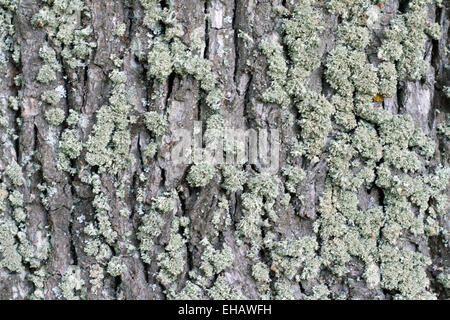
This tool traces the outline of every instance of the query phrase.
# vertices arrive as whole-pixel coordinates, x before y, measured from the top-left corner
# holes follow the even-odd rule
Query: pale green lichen
[[[379,267],[374,263],[372,263],[368,265],[366,270],[364,274],[364,277],[367,283],[368,287],[368,288],[372,289],[378,287],[380,283],[380,272]]]
[[[259,45],[259,48],[268,60],[268,74],[272,81],[272,86],[263,93],[262,98],[264,102],[275,103],[285,107],[289,104],[289,97],[284,88],[286,84],[288,68],[283,53],[282,47],[278,42],[267,40],[262,40]]]
[[[243,190],[243,186],[247,180],[247,172],[243,171],[232,165],[223,165],[221,171],[224,178],[224,183],[223,181],[222,187],[227,190],[228,193],[232,193]]]
[[[221,172],[224,178],[222,186],[229,193],[246,190],[241,197],[242,213],[237,235],[252,248],[247,252],[253,263],[252,273],[257,281],[266,284],[275,276],[273,287],[267,285],[264,290],[273,291],[273,297],[291,299],[294,295],[290,278],[296,281],[315,278],[323,265],[338,275],[346,274],[351,257],[361,258],[366,267],[363,276],[369,288],[382,288],[401,293],[395,298],[416,297],[429,297],[422,258],[413,256],[392,246],[404,231],[419,235],[440,233],[437,214],[445,214],[447,201],[442,193],[447,184],[445,172],[428,175],[422,170],[434,153],[436,145],[405,116],[392,116],[389,112],[373,108],[372,96],[390,97],[396,92],[398,76],[404,68],[406,40],[387,41],[381,54],[383,62],[376,67],[368,63],[364,50],[369,43],[370,36],[362,18],[372,1],[329,1],[330,12],[348,20],[339,26],[337,44],[327,63],[327,80],[336,92],[331,101],[308,90],[308,77],[320,64],[320,58],[316,51],[321,27],[320,16],[309,1],[303,1],[292,10],[282,10],[282,41],[287,47],[286,60],[281,46],[263,40],[260,48],[268,59],[272,88],[263,94],[263,101],[288,105],[292,100],[297,108],[302,141],[291,150],[293,156],[305,156],[316,163],[326,150],[328,168],[325,192],[322,196],[319,221],[314,225],[318,235],[294,240],[277,240],[276,228],[278,195],[285,206],[289,205],[289,194],[280,194],[278,177],[258,174],[248,180],[247,172],[236,166],[223,165]],[[156,256],[158,280],[168,288],[166,294],[173,298],[199,298],[205,288],[211,298],[243,298],[238,292],[230,287],[223,272],[233,261],[231,249],[225,245],[223,250],[217,250],[206,241],[200,269],[207,276],[218,278],[208,290],[202,283],[187,281],[184,289],[179,292],[174,286],[185,269],[185,245],[188,235],[186,221],[175,217],[169,240],[162,253],[154,245],[174,207],[172,197],[164,196],[153,199],[150,210],[145,203],[145,187],[136,190],[142,222],[138,233],[141,257],[149,265]],[[207,94],[205,100],[208,106],[217,111],[223,97],[208,61],[192,53],[178,38],[182,33],[170,3],[166,9],[156,0],[140,0],[144,9],[144,25],[154,32],[155,40],[147,57],[149,78],[163,83],[173,71],[182,76],[190,75],[200,82],[201,87]],[[97,122],[87,144],[87,162],[94,170],[99,166],[99,173],[127,168],[130,164],[128,125],[134,123],[129,113],[132,104],[120,86],[126,82],[126,74],[117,70],[111,74],[112,92],[110,103],[97,112]],[[98,258],[112,276],[119,276],[122,271],[120,257],[112,257],[111,247],[119,236],[112,228],[108,216],[111,210],[108,197],[101,193],[101,181],[92,174],[90,183],[94,192],[95,221],[83,230],[90,238],[86,241],[85,252]],[[68,164],[79,156],[83,147],[78,135],[78,114],[71,110],[66,121],[70,128],[63,131],[58,150]],[[52,36],[70,47],[77,42],[61,24],[61,14],[77,1],[69,1],[60,11],[53,2],[50,12],[41,11],[38,16],[46,27],[58,34]],[[168,122],[163,114],[151,111],[144,113],[145,123],[152,136],[141,154],[150,162],[158,150],[157,139],[164,135]],[[193,187],[206,186],[216,173],[212,165],[198,162],[190,170],[186,180]],[[358,193],[364,183],[368,189],[374,181],[384,196],[383,206],[371,205],[364,211],[358,202]],[[305,176],[304,171],[293,163],[283,169],[285,189],[294,195]],[[224,197],[212,219],[217,229],[228,220],[228,201]],[[10,204],[16,206],[15,216],[17,221],[24,221],[23,196],[18,190],[10,195]],[[95,264],[90,275],[93,292],[102,286],[104,268]],[[313,286],[311,299],[329,298],[330,291],[324,284]],[[62,98],[51,90],[43,93],[42,100],[54,107]],[[208,123],[207,132],[213,134],[214,124],[223,118],[215,113]],[[68,285],[67,297],[81,289],[82,285]],[[407,11],[416,12],[425,1],[415,1]],[[62,56],[71,66],[75,66],[73,55],[66,52]],[[86,57],[90,47],[81,44],[78,55]],[[438,29],[433,25],[424,31],[436,37]],[[121,217],[130,217],[129,209],[120,209]],[[391,29],[402,28],[401,22],[392,21]],[[412,25],[416,17],[410,16],[405,20]],[[329,135],[332,141],[329,148],[324,150]],[[51,60],[51,49],[42,58]],[[333,128],[331,120],[334,113],[337,127]],[[261,261],[261,249],[268,252]],[[396,281],[393,271],[401,273]],[[424,66],[415,66],[412,74]],[[396,37],[395,30],[386,36]],[[377,248],[378,239],[385,244]],[[91,34],[85,30],[83,39]],[[339,135],[343,131],[351,134]]]
[[[225,277],[226,276],[220,275],[215,282],[213,287],[207,290],[209,295],[211,299],[216,300],[241,300],[245,297],[234,288],[230,285],[228,283]]]
[[[58,86],[53,90],[49,90],[43,93],[41,96],[42,101],[43,101],[52,106],[56,106],[62,98],[65,98],[66,96],[65,88],[62,86]]]
[[[65,119],[65,114],[64,110],[57,108],[53,108],[48,110],[45,112],[45,117],[48,123],[53,126],[59,126]]]
[[[305,179],[306,175],[306,174],[302,168],[294,166],[289,165],[285,167],[282,170],[283,175],[286,176],[285,186],[288,192],[293,193],[295,194],[296,192],[297,187],[301,181]]]
[[[156,155],[158,146],[156,143],[151,142],[143,148],[143,156],[146,161],[148,161],[150,160]]]
[[[90,267],[89,275],[90,279],[89,282],[91,285],[91,290],[93,293],[97,293],[98,289],[99,289],[103,286],[104,273],[103,269],[99,264],[95,264]]]
[[[265,264],[261,262],[259,262],[252,266],[252,275],[254,279],[262,283],[268,282],[271,280],[270,277],[270,268]]]
[[[79,113],[72,109],[70,110],[69,111],[69,115],[66,120],[67,123],[69,127],[73,128],[77,128],[80,120],[80,116]]]
[[[171,214],[174,208],[174,198],[176,195],[177,192],[167,193],[153,200],[153,207],[142,217],[141,224],[138,229],[137,237],[140,242],[139,247],[141,258],[145,263],[150,264],[152,260],[153,247],[156,238],[161,234],[163,225],[165,224],[162,214]],[[170,249],[174,247],[177,243],[176,239],[173,240],[173,246],[167,247]],[[170,252],[160,258],[164,260],[164,257],[170,256]],[[167,280],[170,277],[166,277]]]
[[[173,300],[200,300],[201,294],[202,294],[202,290],[199,286],[188,280],[184,288],[178,292],[171,288],[168,294],[168,299]]]
[[[166,43],[158,43],[153,46],[152,50],[148,53],[148,78],[155,79],[161,82],[167,79],[168,76],[172,73],[173,65],[172,59],[169,47]]]
[[[13,57],[18,54],[14,23],[14,16],[17,9],[18,0],[2,0],[0,3],[0,65],[4,65],[7,60],[5,54],[12,53]],[[15,58],[15,62],[17,63],[19,59]]]
[[[43,59],[45,64],[40,68],[37,76],[37,80],[42,83],[47,84],[57,79],[56,72],[61,71],[61,66],[56,58],[56,53],[54,49],[48,46],[42,46],[39,51],[39,56]]]
[[[161,234],[161,229],[164,223],[164,221],[160,214],[154,210],[152,210],[142,218],[142,222],[138,230],[137,237],[140,242],[140,251],[142,260],[146,263],[150,264],[152,260],[151,255],[153,248],[155,238]]]
[[[383,246],[380,250],[380,261],[381,283],[382,287],[392,290],[396,290],[400,291],[396,298],[405,299],[428,299],[435,298],[433,294],[426,289],[429,287],[429,281],[425,271],[426,266],[430,265],[431,263],[430,259],[419,253],[405,249],[401,250],[387,246]]]
[[[167,125],[167,121],[165,116],[154,111],[150,111],[146,113],[145,114],[145,124],[148,129],[155,137],[159,137],[163,135],[166,129]]]
[[[450,273],[442,272],[437,276],[437,280],[447,289],[450,289]]]
[[[216,171],[213,166],[209,163],[205,162],[200,162],[202,163],[194,164],[189,171],[187,178],[188,183],[192,186],[195,187],[204,187],[210,182],[214,175],[215,175]]]
[[[202,245],[206,247],[201,257],[200,270],[202,270],[208,278],[214,274],[218,274],[223,271],[233,263],[234,257],[231,247],[224,245],[224,248],[221,250],[215,250],[206,238],[201,241]]]
[[[317,284],[319,285],[314,286],[312,290],[312,295],[305,297],[306,300],[329,300],[330,291],[326,285],[322,284]]]
[[[86,144],[87,149],[86,160],[90,166],[98,166],[101,173],[109,169],[113,174],[130,166],[135,160],[129,151],[131,141],[130,134],[128,127],[133,121],[128,114],[131,108],[131,99],[125,85],[126,77],[125,73],[115,70],[110,74],[110,78],[113,83],[113,87],[109,101],[109,105],[102,106],[97,113],[97,122],[94,126],[93,130]]]
[[[184,254],[184,247],[185,241],[180,234],[172,234],[170,239],[168,243],[165,248],[166,252],[161,253],[157,257],[158,264],[160,268],[157,277],[163,285],[167,287],[176,281],[178,275],[182,273],[185,267]]]
[[[48,274],[43,266],[42,268],[27,275],[27,280],[31,281],[33,284],[35,289],[30,298],[32,300],[42,300],[45,298],[44,291],[44,286],[45,280]]]
[[[82,145],[79,138],[77,130],[73,129],[67,129],[62,133],[60,142],[59,147],[59,151],[69,158],[70,159],[76,159],[80,154],[82,149]]]
[[[127,268],[125,264],[120,257],[116,256],[115,256],[108,262],[107,271],[111,276],[116,277],[121,275]]]
[[[319,247],[315,237],[303,237],[303,238],[296,240],[277,241],[269,245],[270,253],[272,261],[272,265],[271,269],[275,271],[276,276],[280,277],[282,275],[286,278],[291,280],[295,278],[296,280],[305,279],[312,279],[317,277],[321,265],[321,261],[316,251]]]
[[[432,0],[415,0],[409,2],[406,12],[392,19],[389,27],[385,31],[386,40],[382,44],[378,52],[378,57],[385,61],[395,62],[399,76],[406,77],[411,80],[419,80],[427,71],[430,65],[423,59],[425,51],[426,32],[436,39],[439,39],[439,26],[436,24],[428,25],[427,20],[427,5]]]
[[[18,111],[21,104],[19,99],[17,97],[11,96],[8,99],[8,107],[15,111]]]
[[[445,120],[445,121],[440,123],[437,127],[439,133],[440,133],[449,139],[450,139],[450,122],[449,120]]]
[[[446,86],[444,86],[442,90],[446,97],[449,98],[450,98],[450,87]]]
[[[2,259],[0,261],[0,265],[4,268],[6,268],[12,272],[21,272],[25,269],[22,264],[22,258],[18,251],[17,244],[15,238],[18,232],[18,229],[13,222],[8,221],[0,220],[0,251]]]
[[[387,61],[389,62],[384,62],[379,64],[378,68],[378,72],[380,80],[379,85],[379,93],[384,97],[393,97],[396,92],[397,88],[397,80],[398,76],[394,63]]]
[[[59,285],[60,290],[63,297],[68,300],[78,300],[84,298],[85,292],[84,281],[81,277],[81,271],[79,267],[73,266],[69,266],[69,267],[61,278],[61,281]]]
[[[340,16],[344,19],[355,18],[363,19],[365,11],[368,9],[372,1],[364,0],[331,0],[326,4],[332,14]]]
[[[122,23],[118,23],[116,24],[115,25],[115,29],[114,27],[113,34],[116,36],[121,37],[125,34],[126,28],[126,24]]]
[[[72,68],[82,66],[85,59],[89,56],[96,44],[87,40],[92,33],[92,28],[89,26],[83,28],[80,24],[79,14],[89,17],[90,15],[88,8],[82,0],[70,0],[68,1],[51,1],[41,6],[39,12],[34,15],[31,20],[32,24],[36,27],[43,27],[46,31],[50,41],[54,46],[63,47],[61,55],[65,63]],[[46,64],[45,66],[50,67],[50,64]]]
[[[352,143],[356,150],[360,153],[362,157],[372,161],[377,162],[382,158],[383,154],[382,150],[382,146],[379,138],[377,132],[373,126],[367,123],[361,121],[359,125],[356,129],[353,135],[352,139]]]
[[[5,173],[11,180],[14,185],[19,187],[23,185],[23,180],[22,169],[20,165],[14,160],[6,167]]]

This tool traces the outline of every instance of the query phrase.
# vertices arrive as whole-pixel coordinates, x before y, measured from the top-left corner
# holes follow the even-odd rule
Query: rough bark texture
[[[284,74],[280,89],[287,89],[293,81],[289,71],[297,64],[292,53],[301,43],[289,46],[283,22],[291,19],[296,6],[311,8],[320,18],[319,42],[312,49],[320,63],[308,72],[306,89],[330,101],[339,93],[327,77],[331,53],[339,42],[338,29],[345,23],[360,25],[369,33],[369,43],[359,50],[373,66],[380,66],[378,51],[385,39],[384,31],[396,16],[409,12],[408,3],[427,1],[354,1],[363,11],[347,15],[330,8],[330,1],[208,0],[143,1],[135,0],[0,1],[6,26],[12,30],[2,31],[2,63],[0,67],[0,179],[0,299],[94,299],[243,298],[341,299],[448,298],[450,264],[447,174],[436,188],[425,196],[423,211],[413,199],[415,190],[394,199],[406,199],[406,211],[424,224],[421,232],[414,229],[413,222],[395,222],[400,229],[394,240],[387,240],[392,204],[387,200],[390,186],[383,186],[378,169],[391,151],[382,139],[383,158],[375,158],[372,183],[349,190],[358,199],[356,215],[346,214],[338,194],[346,187],[329,171],[336,156],[330,148],[342,132],[351,138],[367,123],[383,140],[382,126],[354,112],[355,126],[346,126],[335,120],[337,113],[330,112],[331,130],[319,121],[317,131],[327,130],[316,159],[307,151],[291,157],[293,145],[307,141],[304,118],[307,111],[296,106],[306,100],[289,91],[287,104],[262,97],[267,89],[276,85],[276,74]],[[436,144],[428,161],[418,152],[419,168],[409,171],[389,160],[391,174],[414,178],[420,175],[434,175],[448,167],[449,141],[448,121],[450,86],[448,54],[449,1],[426,3],[427,22],[440,24],[439,37],[425,36],[422,60],[427,63],[427,71],[416,80],[398,71],[393,97],[370,93],[369,104],[395,115],[410,115],[415,126]],[[226,126],[244,130],[276,128],[280,130],[279,170],[268,179],[242,181],[242,188],[227,190],[224,171],[217,165],[213,178],[196,184],[188,178],[193,165],[174,163],[169,156],[176,142],[173,132],[181,128],[192,129],[195,121],[202,121],[205,133],[207,119],[219,113]],[[166,65],[156,48],[162,42],[174,61],[174,42],[184,44],[182,50],[209,63],[216,81],[208,79],[208,68],[199,64],[182,72],[174,63],[167,72],[151,70]],[[86,8],[68,12],[68,19],[56,25],[35,14],[56,11],[60,3],[84,3]],[[371,234],[363,234],[359,216],[375,207],[380,208],[381,221]],[[107,121],[113,121],[111,133],[124,143],[109,142],[104,148],[99,140],[88,146],[96,126],[108,134]],[[210,80],[221,92],[220,109],[214,108],[205,101]],[[145,117],[151,110],[167,118],[161,136]],[[288,70],[276,66],[270,71],[271,60],[279,57],[260,43],[279,44],[281,56]],[[88,158],[94,148],[110,150],[111,165]],[[260,164],[235,166],[251,178],[263,176]],[[64,132],[75,132],[75,145],[84,146],[79,152],[62,145]],[[161,9],[157,28],[143,22],[153,7]],[[303,177],[287,187],[289,175],[281,172],[288,164]],[[377,11],[375,28],[354,21],[369,18],[368,9]],[[367,255],[346,237],[356,230],[357,242],[372,249]],[[57,88],[64,93],[52,104],[42,95]],[[55,78],[36,79],[45,65],[54,69]],[[162,219],[153,234],[142,229],[156,217]],[[344,166],[355,160],[367,163],[362,150],[344,162]],[[80,120],[73,125],[68,122],[69,110],[78,112]],[[54,109],[63,110],[64,118],[60,121],[47,112]],[[127,82],[112,79],[114,69],[123,72]],[[173,199],[173,208],[165,209],[157,200]],[[45,55],[41,49],[49,47],[55,51],[55,60]],[[171,38],[168,34],[179,23],[182,32]],[[68,35],[57,37],[65,25],[73,26]],[[102,119],[99,110],[107,104],[113,106]],[[150,143],[157,145],[155,155],[144,151]],[[439,194],[442,208],[438,214],[433,213]],[[329,222],[334,211],[344,222]],[[357,88],[347,104],[356,106]],[[80,36],[76,32],[89,26],[93,31]],[[109,100],[116,92],[123,101],[118,103]],[[331,212],[325,208],[326,197],[330,197]],[[315,100],[313,108],[320,108],[320,100]],[[114,110],[122,103],[130,108]],[[85,231],[90,222],[94,232]],[[22,204],[11,195],[23,198]],[[415,145],[406,148],[413,153]]]

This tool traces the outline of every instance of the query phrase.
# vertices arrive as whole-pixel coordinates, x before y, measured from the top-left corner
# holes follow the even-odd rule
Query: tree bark
[[[423,212],[408,194],[406,212],[424,223],[426,231],[417,233],[402,225],[397,239],[391,243],[382,236],[392,218],[387,197],[393,192],[379,185],[381,164],[387,161],[389,151],[383,143],[383,157],[376,160],[371,187],[359,187],[351,192],[357,196],[359,215],[378,205],[383,220],[374,235],[357,233],[360,245],[373,240],[373,251],[367,260],[347,244],[343,250],[349,253],[344,257],[333,251],[331,259],[326,251],[360,225],[350,216],[346,216],[335,197],[341,190],[330,172],[333,144],[343,132],[353,139],[357,127],[370,123],[355,112],[355,128],[346,129],[330,114],[331,126],[315,160],[306,153],[292,158],[291,153],[295,141],[306,142],[305,112],[298,109],[295,94],[288,93],[288,103],[284,106],[263,96],[276,83],[271,56],[262,49],[262,41],[279,44],[286,69],[285,90],[289,86],[291,69],[296,65],[282,25],[291,18],[296,6],[310,6],[320,17],[319,41],[313,52],[321,62],[308,74],[307,91],[320,95],[330,102],[338,93],[327,77],[332,52],[340,44],[338,29],[359,17],[346,16],[330,9],[330,1],[195,0],[153,1],[125,0],[97,0],[10,0],[0,2],[3,16],[0,75],[0,166],[0,267],[0,299],[170,299],[177,298],[308,299],[338,299],[449,298],[449,253],[448,182],[425,201]],[[419,129],[436,144],[429,160],[419,154],[420,169],[410,172],[391,166],[392,177],[434,176],[439,168],[449,168],[449,148],[448,123],[450,84],[448,61],[449,2],[444,0],[441,6],[432,1],[426,5],[427,23],[441,26],[437,39],[425,35],[422,59],[428,69],[417,81],[399,73],[393,97],[371,98],[370,104],[395,116],[410,115],[415,129]],[[226,127],[244,130],[278,129],[280,134],[279,169],[260,185],[247,181],[231,192],[223,185],[228,181],[221,165],[215,165],[212,178],[196,186],[189,174],[195,164],[172,162],[171,153],[179,138],[175,133],[180,129],[193,130],[195,121],[201,121],[205,141],[208,119],[219,113]],[[360,52],[366,55],[367,62],[376,67],[381,63],[377,53],[386,39],[385,32],[393,19],[408,12],[411,1],[390,0],[362,6],[365,19],[368,10],[378,10],[374,28],[365,27],[371,40]],[[323,208],[328,189],[333,191],[332,207],[344,219],[345,233],[325,237],[326,216]],[[178,41],[184,45],[184,52],[209,63],[216,82],[202,74],[203,64],[176,68],[174,45]],[[111,134],[124,139],[127,149],[124,155],[114,137],[105,145],[88,145],[97,130],[107,132],[109,120],[113,127]],[[249,197],[265,206],[251,226],[261,240],[246,235],[243,225],[253,213],[244,202]],[[390,267],[413,283],[424,272],[423,288],[415,290],[391,283]],[[263,163],[246,163],[234,166],[250,178],[265,176]],[[384,256],[385,247],[417,253],[407,264]],[[165,68],[156,48],[159,43],[167,45],[172,64],[162,78],[153,68]],[[158,135],[145,116],[152,111],[166,118],[163,135]],[[220,110],[214,109],[207,102],[209,80],[221,91]],[[288,166],[302,169],[303,178],[288,191],[288,175],[282,170]],[[155,3],[161,9],[156,28],[144,22],[150,9],[144,3]],[[308,248],[279,249],[306,238],[316,241],[311,253]],[[163,220],[153,235],[144,232],[142,227],[153,220],[152,212]],[[438,193],[444,197],[444,212],[435,216],[431,213]],[[90,158],[96,148],[111,152],[100,165]],[[78,139],[72,147],[65,146],[64,133],[75,132]],[[55,78],[37,80],[46,65],[54,70]],[[173,210],[161,209],[156,199],[173,199]],[[123,111],[111,101],[116,92],[129,108]],[[56,90],[63,93],[53,104],[42,95]],[[305,277],[304,270],[317,261],[319,265],[315,276]],[[59,10],[59,4],[76,6],[78,2],[86,7],[77,11]],[[63,121],[54,120],[48,110],[63,110]],[[438,232],[428,232],[429,215],[438,225]],[[114,80],[111,75],[116,70],[124,73],[127,81]],[[77,112],[79,119],[74,126],[67,121],[71,111]],[[377,137],[382,137],[382,125],[369,124]],[[55,60],[41,52],[48,46],[55,51]],[[367,275],[369,266],[376,269],[372,285]],[[36,16],[47,8],[56,18]],[[168,36],[178,23],[182,32],[173,37]],[[148,155],[147,146],[155,143],[157,153]],[[363,156],[356,155],[346,162],[366,161]],[[271,182],[276,185],[276,194],[263,195],[266,189],[271,193]],[[228,259],[227,248],[231,251],[231,259],[222,269],[219,264]],[[100,111],[105,106],[112,106],[104,117]],[[106,209],[99,206],[100,198],[106,199]],[[88,27],[93,31],[84,35],[79,31]],[[63,154],[69,167],[61,168]],[[92,234],[85,230],[90,224],[95,228]],[[13,200],[18,194],[23,203]],[[421,264],[420,256],[430,261]],[[19,218],[22,209],[26,218]]]

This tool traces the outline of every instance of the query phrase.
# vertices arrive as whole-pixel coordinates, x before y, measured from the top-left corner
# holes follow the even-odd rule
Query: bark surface
[[[350,191],[357,196],[358,215],[379,206],[382,218],[376,232],[364,235],[357,230],[357,242],[374,250],[366,254],[349,247],[351,230],[360,227],[358,218],[344,213],[338,193],[343,188],[330,170],[331,147],[342,132],[353,138],[357,127],[367,122],[355,111],[355,127],[347,129],[335,120],[337,113],[330,115],[331,126],[315,160],[306,154],[291,157],[292,146],[307,139],[306,122],[300,121],[308,111],[299,109],[300,100],[289,92],[286,106],[264,97],[264,93],[276,83],[280,68],[276,53],[267,54],[261,43],[279,44],[287,78],[281,89],[289,88],[291,68],[296,64],[282,27],[283,19],[289,20],[301,1],[235,0],[193,0],[155,1],[123,0],[79,0],[86,8],[55,27],[35,15],[46,8],[52,13],[61,1],[21,0],[0,2],[4,16],[11,15],[11,32],[3,33],[0,83],[0,143],[0,251],[0,299],[137,299],[210,298],[339,299],[448,298],[450,262],[448,205],[448,180],[439,190],[443,211],[435,216],[430,211],[437,201],[428,194],[422,211],[408,194],[406,210],[425,224],[423,233],[402,225],[394,242],[385,239],[391,216],[387,188],[379,187],[381,158],[374,162],[374,176],[369,187],[362,186]],[[427,23],[439,23],[441,33],[434,39],[426,35],[422,60],[427,63],[427,72],[417,80],[399,76],[393,97],[370,96],[372,107],[385,110],[394,115],[410,115],[415,129],[419,129],[436,144],[429,161],[419,155],[420,169],[410,172],[391,166],[392,175],[415,177],[421,174],[435,174],[439,168],[448,168],[449,140],[450,84],[448,54],[449,2],[444,0],[440,6],[433,2],[426,5]],[[219,113],[226,126],[244,130],[280,129],[279,170],[268,179],[242,183],[242,189],[229,191],[224,185],[228,180],[221,166],[216,165],[213,177],[197,188],[188,178],[194,165],[174,163],[170,157],[177,138],[173,132],[182,128],[192,130],[195,121],[202,121],[205,134],[207,120]],[[313,49],[320,62],[308,75],[307,89],[329,101],[338,94],[327,78],[331,53],[339,43],[338,29],[353,18],[330,11],[330,1],[314,1],[310,7],[320,18],[319,42]],[[371,65],[379,66],[378,50],[385,40],[384,31],[395,17],[408,11],[408,1],[388,0],[380,4],[368,1],[370,10],[377,10],[376,28],[368,28],[370,42],[362,51]],[[173,61],[176,40],[192,55],[210,63],[214,81],[201,74],[203,63],[179,72],[174,61],[167,73],[151,70],[166,66],[155,47],[160,43],[167,44]],[[108,121],[112,122],[113,139],[105,146],[111,153],[103,164],[97,165],[88,156],[94,152],[87,142],[94,136],[96,126],[108,134]],[[344,221],[345,231],[328,229],[324,204],[330,190],[330,205]],[[143,22],[149,10],[143,3],[153,3],[166,12],[159,27],[151,28]],[[167,118],[162,136],[154,133],[145,117],[151,110]],[[206,101],[209,80],[221,91],[219,110],[212,108]],[[261,163],[246,163],[236,167],[250,178],[264,176]],[[303,179],[290,186],[283,167],[302,168]],[[54,67],[56,79],[37,81],[38,75],[45,65]],[[64,134],[72,129],[76,134],[75,146],[63,148]],[[53,104],[44,101],[43,94],[57,89],[64,92]],[[63,121],[52,124],[47,112],[54,109],[63,110]],[[129,105],[129,110],[114,109],[114,91]],[[386,247],[421,254],[411,257],[395,253],[387,259]],[[165,210],[157,202],[158,196],[173,200],[173,209]],[[156,217],[162,220],[153,233],[142,229]],[[168,34],[174,31],[169,19],[175,19],[183,31],[171,39]],[[409,288],[393,282],[392,271],[405,282],[414,282]],[[76,25],[67,34],[58,41],[58,33],[65,25]],[[111,79],[115,69],[126,75],[125,83]],[[79,121],[74,125],[67,122],[71,110],[78,112]],[[427,219],[430,215],[438,225],[436,233],[429,231]],[[55,60],[44,56],[43,47],[51,47],[55,52]],[[65,154],[65,162],[72,171],[61,168],[61,153]],[[344,162],[365,161],[363,156],[356,155]],[[155,143],[157,153],[149,155],[147,146]],[[104,117],[99,111],[106,105],[113,106]],[[82,36],[75,32],[88,27],[93,31]],[[371,124],[377,136],[382,136],[379,124]],[[83,143],[82,148],[72,158],[69,153]],[[72,66],[65,50],[69,50],[76,63]],[[315,243],[310,246],[302,242],[306,237]],[[305,270],[317,266],[310,277]],[[327,125],[317,122],[317,132]],[[91,233],[85,230],[90,224],[96,229]],[[384,158],[390,152],[383,144]],[[104,148],[98,140],[93,147]],[[17,202],[13,195],[21,197],[23,203]],[[127,149],[121,154],[123,142]]]

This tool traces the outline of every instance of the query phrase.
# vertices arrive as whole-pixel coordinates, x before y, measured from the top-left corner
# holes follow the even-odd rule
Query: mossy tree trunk
[[[0,299],[58,299],[277,298],[381,299],[431,297],[448,298],[449,272],[448,175],[437,173],[448,168],[450,71],[448,67],[449,2],[444,0],[440,6],[432,1],[362,1],[158,0],[1,0],[0,101]],[[237,165],[227,174],[221,166],[201,168],[189,177],[192,164],[172,162],[170,155],[179,129],[193,130],[195,121],[202,121],[205,134],[208,119],[218,119],[232,129],[280,129],[279,171],[265,176],[259,163]],[[374,88],[370,80],[359,87],[355,67],[337,67],[337,73],[354,87],[341,110],[333,97],[343,95],[330,75],[332,51],[342,44],[348,52],[360,54],[376,68],[383,60],[379,53],[393,18],[426,10],[426,24],[413,27],[407,17],[401,57],[393,61],[395,74],[391,97]],[[407,36],[411,36],[424,47],[418,52],[427,69],[417,77],[401,70],[402,59],[408,59]],[[395,139],[414,139],[416,133],[406,132],[410,120],[429,140],[408,145],[399,155],[392,155],[388,124],[404,134]],[[359,166],[344,167],[357,162],[374,174],[370,183],[347,189],[337,175],[356,176]],[[372,109],[383,110],[401,120],[371,121],[357,110],[357,101],[362,96]],[[424,188],[394,195],[393,176],[416,185],[421,176]],[[368,42],[358,49],[359,37],[337,34],[347,24],[368,35]],[[300,10],[311,10],[319,19],[306,26],[294,17]],[[332,148],[343,133],[350,139],[338,147],[352,146],[353,157]],[[380,143],[369,141],[360,145],[353,139],[366,128]],[[390,184],[381,182],[384,163],[391,169]],[[430,158],[414,149],[433,145]],[[295,83],[295,67],[301,68],[303,82]],[[316,31],[317,44],[301,36]],[[351,206],[356,196],[355,212],[345,212],[344,204]],[[302,46],[311,46],[298,54],[306,58],[306,64],[295,56]],[[441,26],[438,35],[432,34],[433,22]],[[408,151],[417,163],[411,171]],[[311,108],[303,107],[307,97],[312,97]],[[336,159],[341,156],[344,163],[336,169]],[[402,64],[413,69],[415,59]],[[297,155],[291,155],[297,145],[303,146]],[[376,84],[380,88],[381,79],[375,70]],[[375,219],[373,230],[363,228]],[[369,214],[378,207],[377,219]],[[394,188],[408,188],[407,182]],[[289,36],[302,41],[289,42]],[[425,200],[419,206],[419,193]],[[380,157],[373,156],[379,146]],[[407,279],[396,284],[394,278]]]

